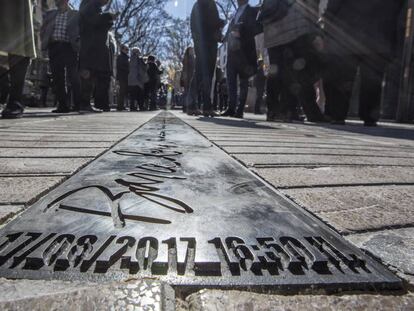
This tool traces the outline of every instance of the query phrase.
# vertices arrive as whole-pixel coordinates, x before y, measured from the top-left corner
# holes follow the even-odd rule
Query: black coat
[[[404,1],[400,0],[329,0],[325,15],[326,24],[325,28],[326,32],[327,52],[337,54],[374,54],[393,55],[396,44],[398,19],[402,9]]]
[[[117,69],[116,67],[117,73],[117,79],[126,81],[128,80],[129,70],[129,56],[126,54],[122,52],[118,55],[117,60]]]
[[[248,4],[243,13],[238,20],[240,36],[240,42],[241,50],[247,63],[246,66],[250,66],[252,72],[247,75],[251,76],[254,74],[257,69],[257,56],[255,40],[255,36],[261,32],[261,26],[256,20],[258,12],[258,8],[254,8],[249,5]],[[231,31],[233,26],[233,21],[229,26],[229,31]]]
[[[108,13],[103,13],[98,0],[82,0],[79,11],[80,15],[79,27],[80,29],[80,53],[79,57],[80,65],[80,69],[86,69],[104,72],[109,72],[112,70],[111,66],[110,53],[108,45],[108,32],[112,26],[113,22],[112,16]]]
[[[164,71],[160,70],[156,64],[152,62],[149,62],[148,65],[148,71],[147,71],[149,79],[148,84],[152,87],[156,87],[159,82],[159,77],[163,72]]]
[[[196,45],[203,43],[203,44],[214,43],[221,41],[221,29],[224,25],[224,21],[220,19],[216,5],[214,0],[197,0],[193,7],[190,19],[192,36],[195,44]]]

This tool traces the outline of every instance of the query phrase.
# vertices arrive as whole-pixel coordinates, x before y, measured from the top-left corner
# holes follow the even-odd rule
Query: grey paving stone
[[[307,168],[302,167],[296,168],[254,168],[253,170],[276,187],[295,187],[325,185],[342,185],[362,184],[385,183],[414,183],[414,169],[403,167],[384,167],[380,166],[376,167],[327,167]]]
[[[3,157],[95,157],[106,150],[106,148],[92,149],[85,149],[81,148],[77,149],[72,148],[68,149],[62,148],[44,149],[40,148],[0,148],[0,158]]]
[[[368,310],[395,310],[406,311],[413,310],[414,304],[414,294],[410,293],[403,295],[383,295],[374,294],[370,295],[366,294],[354,295],[334,295],[330,296],[322,295],[298,295],[292,296],[272,295],[258,294],[246,292],[234,291],[203,290],[190,296],[186,300],[188,301],[189,311],[217,311],[221,310],[236,311],[283,311],[287,310],[292,311],[315,310],[323,311],[334,310],[347,310],[351,311]]]
[[[113,145],[116,142],[90,142],[68,141],[69,142],[61,141],[41,141],[34,140],[30,141],[0,141],[1,148],[47,148],[51,149],[58,148],[107,148]]]
[[[385,264],[393,270],[397,272],[399,276],[403,277],[413,285],[414,285],[414,228],[401,228],[403,229],[390,230],[386,230],[379,232],[358,234],[347,236],[349,240],[359,247],[369,252],[381,260]]]
[[[62,134],[52,133],[48,134],[24,133],[14,133],[12,134],[2,134],[0,137],[2,141],[11,141],[15,140],[26,141],[88,141],[93,142],[106,141],[104,142],[113,141],[117,141],[121,139],[127,135],[105,135],[99,134],[95,135],[87,134],[78,135],[68,134]]]
[[[8,221],[8,220],[16,215],[22,211],[24,207],[23,205],[0,205],[0,226]]]
[[[173,291],[169,286],[153,280],[133,280],[126,282],[103,284],[51,281],[31,281],[27,280],[19,281],[15,281],[0,279],[0,309],[6,311],[10,310],[17,311],[36,310],[40,311],[47,310],[66,310],[70,311],[93,310],[146,310],[150,311],[165,310],[173,310],[174,295]]]
[[[372,156],[393,157],[410,158],[414,159],[414,155],[413,150],[409,149],[404,151],[395,148],[386,150],[382,149],[367,149],[359,147],[355,147],[352,149],[348,148],[344,149],[340,148],[325,147],[323,148],[319,147],[315,148],[292,148],[270,147],[256,147],[225,147],[224,150],[231,154],[246,154],[265,155],[269,154],[280,155],[286,154],[299,155],[342,155],[365,156]]]
[[[331,188],[297,189],[283,190],[282,192],[292,197],[295,201],[320,217],[338,230],[347,233],[351,232],[369,230],[414,224],[414,211],[413,207],[414,197],[414,186],[388,186],[376,187],[349,187]]]
[[[0,203],[27,203],[38,197],[39,195],[53,187],[65,179],[65,177],[59,176],[53,177],[49,176],[47,177],[0,177]],[[2,208],[0,205],[0,209]]]
[[[33,173],[31,174],[40,173],[56,173],[71,174],[79,168],[87,163],[92,160],[91,158],[83,159],[61,158],[62,159],[54,158],[45,159],[39,158],[14,158],[12,159],[0,158],[0,173],[5,174],[14,174]]]
[[[265,165],[299,165],[303,166],[308,165],[322,166],[331,165],[375,165],[379,166],[381,165],[404,166],[414,166],[414,158],[409,159],[405,158],[394,158],[374,156],[363,156],[319,155],[251,155],[237,154],[235,157],[243,162],[246,166]]]

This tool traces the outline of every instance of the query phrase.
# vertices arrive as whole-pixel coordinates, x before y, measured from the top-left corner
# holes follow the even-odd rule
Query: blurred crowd
[[[377,126],[384,83],[394,84],[396,79],[388,71],[390,61],[402,58],[396,51],[404,33],[403,15],[406,11],[407,1],[383,0],[262,0],[259,6],[251,6],[248,0],[237,0],[237,8],[228,23],[221,19],[215,0],[196,0],[190,18],[193,46],[186,48],[183,59],[179,88],[172,92],[172,100],[190,115],[221,116],[243,118],[250,87],[255,88],[254,112],[258,114],[266,112],[268,121],[294,121],[329,122],[342,125],[348,117],[350,102],[358,78],[359,116],[366,126]],[[46,99],[50,80],[56,97],[56,112],[63,113],[73,111],[88,112],[109,111],[111,82],[114,70],[117,83],[116,110],[155,110],[160,104],[160,96],[168,91],[161,81],[163,71],[160,61],[151,55],[143,55],[138,47],[120,46],[119,53],[109,33],[118,15],[105,10],[109,0],[82,0],[78,11],[71,8],[68,0],[55,0],[56,8],[47,12],[44,17],[40,35],[42,49],[49,61],[50,75],[46,69],[44,83],[40,85],[42,97]],[[24,108],[21,98],[25,75],[31,58],[36,57],[31,19],[31,0],[1,1],[0,6],[0,50],[8,54],[8,70],[0,72],[0,100],[7,102],[1,114],[5,118],[14,118],[22,115]],[[257,42],[261,35],[262,47]],[[224,58],[224,62],[217,62],[218,58]],[[321,11],[321,2],[326,5]]]

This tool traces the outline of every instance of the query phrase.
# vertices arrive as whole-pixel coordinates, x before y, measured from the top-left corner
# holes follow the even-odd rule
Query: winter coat
[[[317,33],[318,31],[316,24],[319,17],[318,13],[318,0],[295,0],[293,4],[290,7],[286,16],[279,20],[263,25],[264,35],[264,44],[265,48],[271,48],[287,44],[304,35],[313,34]],[[361,1],[369,1],[367,0],[358,0]]]
[[[248,5],[240,17],[238,21],[238,29],[240,33],[240,48],[241,56],[239,53],[237,57],[242,57],[245,64],[244,67],[244,76],[249,77],[253,76],[257,69],[257,56],[255,40],[256,35],[261,32],[261,28],[256,19],[259,10]],[[228,32],[232,32],[234,25],[233,20],[229,26]],[[225,36],[229,38],[229,33]]]
[[[194,55],[190,55],[189,53],[186,53],[182,62],[183,66],[183,68],[180,81],[181,86],[186,90],[188,90],[190,86],[194,73],[195,69],[195,60]]]
[[[42,50],[47,50],[51,41],[52,37],[55,27],[55,21],[59,10],[55,9],[47,12],[43,20],[40,34],[41,42],[41,46]],[[80,45],[79,30],[79,12],[74,10],[69,9],[68,11],[67,32],[72,49],[76,52],[79,52]]]
[[[149,62],[148,65],[148,72],[149,80],[148,82],[151,87],[157,87],[160,83],[160,75],[164,72],[158,68],[157,64],[153,63],[154,62]]]
[[[79,24],[80,30],[80,42],[79,65],[80,69],[85,69],[103,72],[111,72],[112,69],[110,55],[110,51],[108,45],[108,32],[112,26],[113,20],[111,14],[102,12],[101,6],[98,0],[82,0],[79,11],[80,15],[80,20]]]
[[[126,54],[122,52],[117,56],[117,67],[116,65],[117,75],[116,73],[117,80],[121,80],[123,81],[128,80],[129,72],[129,56]]]
[[[143,89],[146,82],[147,84],[148,81],[147,66],[143,60],[143,59],[139,57],[136,55],[132,55],[130,58],[129,66],[128,85],[131,86],[138,86]]]
[[[216,5],[214,0],[197,0],[193,7],[190,19],[192,36],[194,41],[194,45],[205,44],[209,44],[216,43],[221,41],[221,33],[220,29],[224,26],[224,21],[220,19]]]
[[[33,12],[31,0],[2,0],[0,3],[0,51],[12,54],[34,58],[36,57],[36,52],[34,36],[33,19]]]
[[[367,1],[357,0],[330,0],[324,15],[325,23],[325,30],[326,52],[334,54],[377,54],[390,55],[394,53],[394,49],[396,45],[398,18],[404,4],[403,0],[371,0]]]

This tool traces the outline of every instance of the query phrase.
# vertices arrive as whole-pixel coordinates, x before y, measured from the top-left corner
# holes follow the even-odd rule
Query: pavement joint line
[[[35,139],[37,140],[31,139],[27,140],[15,139],[9,138],[11,139],[4,139],[0,138],[0,141],[16,142],[49,142],[59,142],[57,143],[64,142],[68,142],[75,143],[79,142],[84,143],[84,142],[97,143],[97,142],[101,143],[113,143],[117,141],[111,140],[87,140],[82,140],[78,141],[74,140],[49,140]]]
[[[81,149],[106,149],[107,147],[98,146],[94,147],[95,146],[79,147],[68,147],[64,146],[60,147],[46,146],[24,146],[20,147],[6,146],[0,146],[0,150],[3,149],[53,149],[57,150],[68,149],[72,150]]]
[[[93,159],[96,157],[94,156],[0,156],[0,159]]]
[[[396,156],[380,155],[354,154],[338,154],[331,153],[333,154],[327,153],[305,153],[285,152],[230,152],[230,154],[237,155],[287,155],[308,156],[306,155],[315,156],[329,156],[360,157],[381,158],[385,158],[406,159],[414,159],[414,156],[408,157],[410,156]]]
[[[414,186],[414,182],[382,182],[377,183],[365,183],[343,184],[323,184],[309,185],[287,186],[279,186],[276,188],[285,190],[304,189],[327,188],[332,188],[353,187],[371,187],[392,186]]]
[[[373,228],[362,229],[358,230],[348,230],[341,233],[344,236],[349,236],[359,234],[370,233],[374,233],[378,232],[396,230],[401,229],[414,228],[414,223],[408,223],[406,224],[399,224],[393,225],[381,226]]]
[[[277,144],[282,143],[292,143],[292,140],[286,140],[282,141],[276,140],[245,140],[223,139],[211,139],[210,137],[210,140],[218,142],[225,142],[256,143],[273,143]],[[320,145],[335,145],[335,143],[326,143],[322,141],[320,142],[296,141],[294,142],[300,144],[313,145],[311,144]],[[395,144],[393,145],[389,144],[385,145],[377,144],[373,143],[368,146],[379,147],[399,147],[399,146]],[[337,145],[342,146],[362,146],[366,148],[367,144],[345,144],[341,142],[342,143],[337,143]],[[414,147],[408,147],[406,148],[413,149],[414,149]]]
[[[26,202],[0,202],[0,206],[20,206],[24,205],[22,206],[26,205]]]
[[[279,163],[275,164],[270,163],[266,164],[249,164],[248,167],[261,168],[291,168],[300,167],[309,168],[332,167],[365,167],[363,166],[370,167],[403,167],[414,168],[414,165],[407,165],[387,164],[365,164],[361,163],[361,164],[356,163],[352,164],[338,163],[317,163],[313,164],[305,163],[297,163],[293,164],[287,163]]]
[[[30,178],[28,177],[33,178],[40,177],[38,178],[49,177],[66,177],[70,175],[71,173],[69,172],[67,173],[20,173],[22,174],[13,173],[9,174],[5,173],[0,173],[0,178]]]
[[[323,149],[332,150],[330,149],[339,150],[356,150],[353,148],[339,148],[334,144],[332,144],[332,148],[324,147],[303,146],[287,145],[246,145],[231,145],[221,144],[222,147],[227,148],[266,148],[289,149],[319,149],[317,150]],[[376,149],[356,149],[359,151],[389,151],[385,149],[395,150],[395,146],[391,147],[379,146],[368,146],[374,148],[378,148]],[[401,151],[406,150],[406,149],[411,151],[414,150],[414,146],[413,148],[407,147],[398,147]]]

